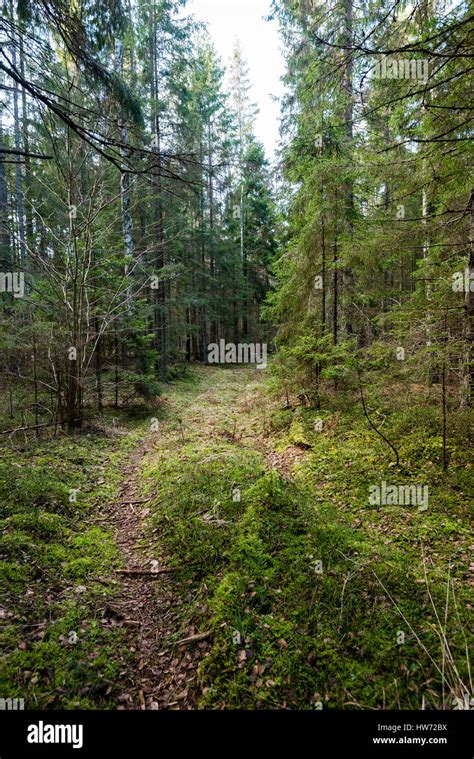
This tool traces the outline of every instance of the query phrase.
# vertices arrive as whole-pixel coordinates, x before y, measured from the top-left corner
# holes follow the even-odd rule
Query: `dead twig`
[[[188,643],[192,643],[202,641],[208,639],[212,634],[211,630],[205,633],[201,633],[184,638],[176,643],[176,645],[182,645]]]
[[[141,569],[118,569],[115,571],[119,574],[130,575],[136,575],[138,576],[143,575],[153,577],[162,574],[174,572],[180,569],[179,567],[175,567],[171,568],[165,568],[153,570]]]

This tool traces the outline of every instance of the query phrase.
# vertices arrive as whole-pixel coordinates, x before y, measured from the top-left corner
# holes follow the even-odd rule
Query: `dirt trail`
[[[108,611],[115,623],[127,629],[127,643],[131,656],[121,675],[123,690],[118,699],[118,709],[188,709],[194,707],[200,695],[196,670],[199,663],[209,649],[208,639],[200,640],[197,630],[182,612],[189,603],[189,595],[172,573],[166,573],[166,557],[157,556],[156,540],[149,522],[151,495],[144,499],[140,472],[143,462],[156,455],[155,446],[156,437],[150,434],[132,456],[117,502],[110,503],[104,515],[115,531],[116,541],[124,559],[124,572],[120,572],[121,587]],[[170,403],[171,417],[176,411],[195,436],[206,438],[222,436],[222,421],[232,427],[238,419],[236,443],[259,451],[267,461],[269,468],[276,468],[288,475],[295,460],[302,452],[297,449],[294,456],[286,452],[277,454],[269,446],[263,432],[266,402],[258,393],[259,378],[255,374],[215,372],[211,386],[187,398],[184,407]],[[169,434],[169,421],[161,426],[161,434]],[[187,638],[192,639],[180,645],[177,641]]]
[[[185,624],[179,613],[183,602],[182,591],[163,565],[156,551],[156,545],[149,522],[151,494],[145,499],[141,493],[140,470],[146,458],[153,454],[154,443],[151,434],[132,456],[130,464],[124,471],[127,476],[118,495],[118,500],[108,505],[105,515],[115,534],[116,543],[124,558],[124,571],[119,573],[121,588],[108,609],[115,622],[127,630],[127,643],[131,658],[121,676],[123,691],[118,698],[117,709],[188,709],[193,707],[199,694],[197,684],[196,667],[208,647],[206,641],[193,641],[189,644],[176,645],[176,634]],[[181,638],[188,637],[185,629]]]

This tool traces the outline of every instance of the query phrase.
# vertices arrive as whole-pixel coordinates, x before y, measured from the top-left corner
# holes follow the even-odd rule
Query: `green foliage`
[[[472,370],[469,366],[471,319],[463,308],[472,301],[466,287],[455,289],[453,277],[467,269],[473,278],[468,246],[472,184],[465,167],[471,159],[472,145],[460,103],[473,78],[459,51],[465,43],[463,34],[468,12],[465,3],[449,11],[431,8],[398,16],[396,24],[379,1],[362,10],[351,3],[336,3],[328,16],[321,4],[274,0],[273,11],[280,21],[287,59],[287,93],[281,116],[288,138],[283,140],[283,202],[287,211],[283,249],[274,267],[277,284],[267,303],[266,316],[278,326],[278,343],[283,350],[278,369],[280,389],[297,393],[313,391],[319,340],[347,346],[340,354],[322,350],[327,360],[323,378],[338,383],[355,380],[350,354],[357,350],[367,362],[391,350],[392,361],[380,368],[387,383],[402,372],[414,381],[438,383],[444,368],[446,381],[457,389],[461,406],[469,403]],[[378,75],[375,67],[392,60],[429,65],[429,77]],[[285,376],[293,375],[294,357],[299,361],[299,376],[291,389]],[[367,56],[353,45],[361,38],[372,40]],[[395,351],[399,345],[406,350],[406,362],[396,368]],[[443,44],[446,65],[435,66],[437,44]],[[399,50],[398,55],[383,54],[384,50]],[[347,58],[341,62],[340,51],[347,49]]]
[[[28,707],[77,709],[112,708],[122,662],[126,660],[126,652],[117,657],[125,637],[122,630],[101,625],[96,617],[110,595],[113,584],[104,585],[100,580],[109,575],[120,561],[112,535],[93,523],[96,505],[113,496],[127,457],[130,440],[123,440],[119,450],[114,453],[110,440],[91,435],[73,440],[62,438],[52,441],[40,441],[21,452],[2,449],[2,489],[0,497],[4,516],[0,523],[0,572],[3,591],[4,622],[1,635],[3,657],[0,669],[0,691],[23,698]],[[70,487],[78,488],[77,501],[70,503],[68,496]],[[69,643],[72,630],[79,636],[76,644]],[[99,476],[107,467],[107,482]]]
[[[266,469],[264,459],[224,433],[233,427],[229,404],[233,394],[243,391],[245,376],[214,371],[208,380],[212,388],[200,396],[157,443],[157,460],[144,468],[145,492],[153,493],[152,524],[158,531],[158,544],[175,568],[176,590],[187,599],[181,612],[201,630],[212,630],[212,648],[199,667],[203,695],[200,708],[262,709],[267,708],[420,708],[422,696],[439,709],[443,699],[438,617],[444,616],[449,576],[446,635],[460,679],[452,679],[444,694],[446,708],[452,708],[454,695],[468,676],[465,643],[469,589],[463,581],[467,570],[469,534],[465,524],[468,506],[467,489],[455,490],[470,472],[462,442],[462,425],[456,430],[452,453],[456,474],[441,472],[439,441],[430,405],[418,406],[416,424],[407,427],[407,418],[413,405],[405,393],[377,398],[377,408],[390,422],[392,434],[406,464],[403,473],[393,472],[383,443],[369,427],[359,405],[334,395],[325,409],[271,409],[266,444],[284,458],[287,447],[300,444],[308,453],[293,467],[291,479]],[[418,513],[412,506],[371,506],[368,500],[369,486],[382,479],[393,482],[430,481],[429,512]],[[252,387],[255,406],[246,418],[239,417],[239,429],[253,429],[257,394]],[[197,407],[205,428],[191,424]],[[314,422],[323,418],[323,432],[314,432]],[[240,486],[240,501],[230,497],[236,485]],[[405,631],[405,644],[396,643],[398,632]]]

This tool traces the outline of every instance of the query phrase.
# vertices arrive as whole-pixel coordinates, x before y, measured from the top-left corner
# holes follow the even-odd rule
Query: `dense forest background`
[[[455,385],[460,406],[469,406],[472,389],[472,260],[473,194],[470,177],[471,111],[464,98],[472,82],[470,16],[462,3],[454,7],[369,3],[361,12],[349,2],[336,4],[330,14],[314,3],[275,3],[273,10],[280,22],[287,59],[287,94],[282,107],[282,143],[278,187],[251,127],[256,107],[249,101],[249,75],[237,42],[225,90],[223,69],[203,28],[182,13],[181,3],[84,3],[73,9],[68,3],[3,3],[2,98],[2,161],[0,178],[1,266],[7,274],[2,295],[3,386],[10,394],[12,415],[19,386],[34,393],[34,404],[23,405],[26,424],[81,424],[85,404],[101,411],[105,397],[158,393],[157,381],[172,378],[189,361],[207,361],[207,345],[220,339],[267,342],[276,334],[261,320],[261,308],[275,274],[266,323],[277,325],[278,367],[291,385],[316,397],[323,380],[344,381],[354,368],[350,361],[358,350],[367,366],[439,383]],[[414,75],[378,76],[387,60],[415,65]],[[26,298],[7,296],[16,272],[25,275]]]
[[[466,614],[473,604],[470,515],[474,300],[474,187],[472,173],[473,16],[468,4],[437,1],[272,0],[268,14],[279,26],[286,65],[278,157],[271,164],[253,130],[258,106],[250,99],[251,76],[238,40],[229,63],[220,60],[205,26],[187,13],[185,0],[2,0],[0,68],[0,330],[2,566],[7,585],[6,692],[46,707],[242,707],[462,708],[473,701]],[[161,681],[148,635],[135,670],[125,655],[116,658],[140,596],[142,618],[150,617],[151,602],[137,584],[143,561],[159,563],[170,583],[160,603],[181,606],[160,631],[173,653]],[[265,372],[209,365],[209,345],[220,343],[268,345],[269,365]],[[368,501],[368,492],[381,483],[429,489],[429,508],[403,509],[420,503]],[[139,560],[121,532],[139,533],[133,504],[146,504],[144,533],[161,547]],[[113,608],[118,546],[132,575],[131,596]],[[71,651],[75,632],[86,649],[78,664]],[[196,656],[177,656],[182,641],[198,645]],[[101,512],[113,498],[131,513]],[[184,672],[195,662],[198,674],[189,688]]]
[[[166,381],[182,371],[185,361],[207,361],[207,345],[225,336],[237,342],[263,336],[259,322],[260,306],[269,287],[269,265],[275,254],[275,209],[269,172],[262,146],[253,137],[248,72],[237,42],[231,64],[228,92],[224,91],[222,66],[201,26],[178,14],[180,3],[86,3],[77,7],[59,3],[4,5],[3,94],[2,141],[9,157],[1,163],[1,263],[4,272],[25,272],[26,299],[2,298],[4,383],[34,388],[34,408],[26,410],[25,423],[43,424],[81,425],[85,404],[101,411],[105,397],[123,398],[136,392],[147,398],[159,395],[158,380]]]
[[[458,408],[470,405],[472,394],[473,249],[472,236],[474,194],[469,169],[472,159],[472,109],[465,97],[472,83],[472,19],[466,6],[425,2],[412,5],[375,3],[357,11],[349,1],[336,4],[330,13],[313,4],[276,4],[288,53],[288,94],[283,111],[283,129],[292,135],[283,157],[288,186],[286,248],[277,265],[279,285],[271,297],[273,319],[280,325],[281,364],[296,367],[303,386],[310,387],[317,398],[320,379],[344,380],[355,366],[350,360],[358,350],[360,371],[373,369],[383,378],[386,372],[428,384],[442,384],[442,405],[446,405],[446,383],[456,390]]]

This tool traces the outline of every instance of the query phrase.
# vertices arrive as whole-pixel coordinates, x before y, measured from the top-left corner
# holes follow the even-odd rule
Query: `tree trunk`
[[[463,329],[465,344],[465,354],[462,380],[461,395],[461,407],[470,407],[472,404],[472,400],[474,388],[474,367],[473,346],[474,324],[474,288],[474,268],[474,187],[472,187],[470,197],[470,218],[469,241],[469,248],[466,272],[465,289],[465,305]]]
[[[346,49],[346,59],[344,71],[345,111],[344,109],[345,135],[348,172],[352,171],[351,166],[353,135],[353,71],[352,52],[349,48],[353,46],[353,9],[352,0],[345,0],[344,13],[344,42]],[[345,331],[349,334],[353,334],[353,316],[352,297],[354,276],[352,271],[345,266],[342,272],[344,309],[343,314]],[[347,229],[351,237],[353,233],[354,199],[352,177],[347,177],[344,182],[343,190],[344,196],[344,210]]]
[[[21,149],[19,106],[19,89],[18,82],[14,79],[13,92],[14,118],[14,132],[15,148],[18,152],[16,159],[16,202],[18,222],[19,248],[19,265],[23,270],[26,264],[26,246],[23,193],[23,181],[21,165],[21,156],[18,154]],[[13,68],[17,69],[17,51],[15,41],[12,47],[12,56]],[[14,18],[13,3],[11,9],[12,18]]]
[[[154,213],[155,217],[155,256],[156,274],[159,278],[156,294],[155,307],[155,344],[159,357],[159,375],[162,382],[167,380],[167,343],[165,301],[166,295],[165,284],[160,274],[165,264],[164,247],[164,223],[162,197],[161,162],[161,127],[159,97],[159,86],[157,38],[157,27],[154,3],[152,4],[151,13],[151,25],[150,48],[152,72],[151,81],[152,121],[152,130],[154,134],[153,150],[156,154],[156,166],[157,174],[154,181],[155,195]]]

